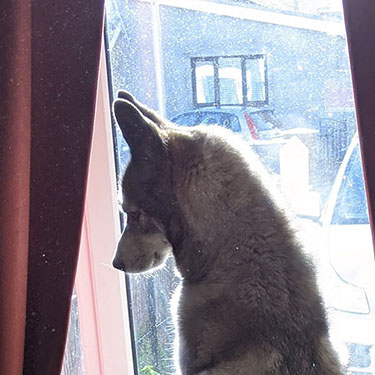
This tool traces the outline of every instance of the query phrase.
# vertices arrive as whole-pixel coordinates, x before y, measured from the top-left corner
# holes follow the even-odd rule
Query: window
[[[375,271],[358,148],[354,147],[356,128],[349,63],[340,0],[266,1],[197,0],[193,2],[172,0],[108,0],[107,4],[106,43],[112,96],[121,88],[130,91],[141,101],[181,126],[208,125],[214,123],[240,133],[259,155],[260,159],[273,172],[274,182],[289,200],[299,219],[300,234],[317,266],[320,285],[330,319],[332,340],[349,375],[375,375],[375,301],[373,276]],[[179,281],[174,271],[173,259],[169,259],[164,269],[148,275],[126,275],[136,374],[175,373],[173,365],[173,328],[169,302]],[[129,150],[115,127],[119,177],[129,157]]]
[[[217,84],[214,82],[217,81],[217,67],[216,59],[212,58],[206,58],[208,59],[198,60],[192,59],[193,78],[192,79],[193,85],[196,87],[193,87],[193,94],[196,98],[196,105],[213,105],[218,102],[218,91]]]
[[[239,105],[263,105],[267,104],[266,65],[266,55],[251,55],[249,56],[230,56],[191,58],[193,94],[193,101],[196,106]]]

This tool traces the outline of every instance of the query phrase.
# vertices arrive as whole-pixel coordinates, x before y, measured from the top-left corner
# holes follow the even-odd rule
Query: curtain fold
[[[29,214],[29,199],[31,120],[31,57],[30,44],[31,16],[30,1],[24,0],[13,1],[3,0],[0,5],[0,86],[1,90],[0,99],[0,374],[18,375],[22,373],[23,357],[23,345],[25,333],[26,301],[26,289],[28,258]]]
[[[375,245],[375,230],[374,226],[375,212],[375,24],[374,20],[375,12],[375,1],[371,0],[343,0],[343,4],[348,43],[353,85],[355,103],[362,158],[363,169],[364,173],[373,243]]]
[[[56,0],[52,2],[43,0],[3,0],[0,6],[0,259],[0,374],[13,375],[58,375],[61,370],[69,317],[70,302],[77,261],[93,123],[103,17],[104,0]]]

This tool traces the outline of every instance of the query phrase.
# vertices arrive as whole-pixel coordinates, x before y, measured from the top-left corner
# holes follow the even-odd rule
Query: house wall
[[[350,106],[350,90],[351,86],[345,39],[342,35],[330,35],[322,31],[316,31],[267,23],[168,6],[160,6],[160,30],[153,23],[153,13],[150,3],[137,0],[128,0],[128,7],[119,8],[120,20],[124,25],[125,32],[121,32],[111,53],[113,69],[117,70],[116,63],[122,73],[121,77],[114,77],[114,88],[126,88],[151,107],[159,108],[157,74],[161,76],[165,114],[170,118],[193,107],[190,57],[225,55],[266,53],[268,66],[269,104],[286,126],[304,126],[311,124],[318,126],[319,118],[326,116],[326,111]],[[160,52],[162,71],[156,71],[155,56],[158,49]],[[159,47],[153,41],[161,42]]]

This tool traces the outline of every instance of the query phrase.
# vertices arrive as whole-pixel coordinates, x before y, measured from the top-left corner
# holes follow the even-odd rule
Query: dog
[[[245,143],[228,130],[213,126],[179,127],[163,119],[156,113],[137,101],[129,92],[121,91],[114,103],[113,109],[118,124],[131,152],[131,159],[122,179],[123,208],[127,215],[127,225],[119,241],[113,264],[114,268],[132,273],[145,272],[162,265],[166,258],[172,254],[181,277],[180,295],[176,314],[178,342],[177,354],[181,375],[338,375],[343,373],[328,337],[328,324],[311,262],[304,254],[287,217],[265,182],[263,168],[257,157]]]

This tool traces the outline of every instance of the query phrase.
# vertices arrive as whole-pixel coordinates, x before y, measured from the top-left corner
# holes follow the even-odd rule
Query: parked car
[[[286,142],[290,138],[294,136],[305,137],[317,133],[315,129],[303,128],[283,129],[283,125],[270,108],[245,107],[231,106],[223,106],[221,107],[202,107],[189,111],[183,113],[172,118],[171,121],[179,125],[187,126],[206,125],[211,125],[215,124],[232,130],[233,132],[240,133],[243,139],[253,146],[254,151],[258,154],[264,165],[273,173],[280,173],[279,155],[280,149]]]
[[[353,139],[342,162],[321,218],[323,238],[322,250],[318,268],[320,276],[319,278],[322,291],[329,313],[333,341],[341,342],[346,349],[348,357],[349,373],[354,375],[375,375],[375,262],[371,236],[361,164],[357,134]]]
[[[215,124],[223,127],[228,128],[237,133],[241,133],[245,140],[252,142],[258,140],[263,140],[278,137],[281,133],[281,123],[274,115],[272,110],[267,108],[246,107],[226,106],[224,107],[203,107],[190,111],[185,112],[171,119],[171,121],[177,124],[187,126],[194,126],[202,124],[207,125]]]
[[[253,146],[255,151],[259,156],[264,165],[272,172],[279,173],[280,169],[279,160],[279,153],[280,147],[285,143],[281,136],[281,123],[274,115],[272,110],[267,108],[244,107],[230,106],[224,106],[222,107],[201,107],[197,109],[183,113],[173,118],[171,121],[177,124],[186,126],[207,125],[218,125],[232,130],[233,132],[241,134],[242,138]]]

